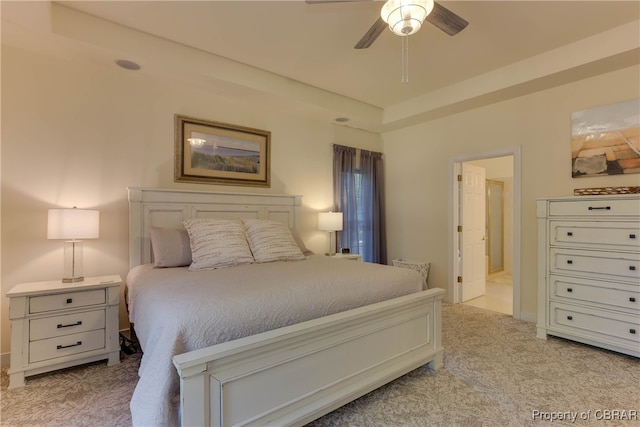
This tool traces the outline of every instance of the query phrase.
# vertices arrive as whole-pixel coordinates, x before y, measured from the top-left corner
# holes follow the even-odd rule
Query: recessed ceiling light
[[[115,63],[122,68],[129,70],[138,70],[141,68],[140,65],[132,61],[121,59],[120,60],[116,60]]]
[[[338,117],[334,119],[336,122],[343,123],[348,122],[350,119],[346,117]]]

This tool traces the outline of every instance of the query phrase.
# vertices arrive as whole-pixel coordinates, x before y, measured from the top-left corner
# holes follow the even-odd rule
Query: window
[[[334,145],[334,201],[337,211],[343,212],[344,227],[339,236],[339,247],[349,247],[353,253],[359,253],[365,262],[387,263],[384,218],[383,166],[381,153],[372,152],[338,145]]]

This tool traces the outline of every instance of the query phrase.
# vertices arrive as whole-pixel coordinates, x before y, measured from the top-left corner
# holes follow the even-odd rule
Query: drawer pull
[[[571,232],[567,232],[567,236],[573,236],[573,233]]]
[[[568,321],[569,320],[573,320],[573,318],[570,314],[569,316],[567,316]]]
[[[636,298],[634,297],[629,297],[629,301],[632,302],[636,302]]]
[[[636,330],[635,329],[631,329],[628,331],[632,334],[636,334]]]
[[[573,261],[571,260],[567,260],[567,264],[573,264]]]
[[[77,343],[64,346],[62,345],[57,345],[57,348],[58,350],[61,349],[69,348],[82,345],[82,341],[78,341]]]
[[[567,288],[567,292],[570,293],[574,292],[573,291],[573,289],[571,288]]]
[[[630,234],[629,237],[631,239],[636,239],[636,234]]]
[[[610,206],[598,207],[594,207],[590,206],[589,205],[588,210],[611,210],[611,208]]]
[[[76,323],[63,325],[62,324],[58,324],[57,327],[58,329],[82,325],[82,321],[77,321]]]
[[[66,301],[67,304],[71,304],[73,301],[73,299],[71,298],[67,298]]]
[[[629,270],[634,271],[636,270],[636,267],[634,266],[629,266]]]

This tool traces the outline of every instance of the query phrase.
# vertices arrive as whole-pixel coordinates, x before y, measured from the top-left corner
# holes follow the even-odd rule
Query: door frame
[[[449,203],[448,228],[449,232],[448,283],[447,301],[455,304],[459,303],[460,297],[459,286],[456,279],[461,273],[461,266],[458,261],[459,241],[457,227],[459,223],[460,204],[458,194],[458,175],[461,171],[461,163],[469,161],[509,156],[513,156],[513,251],[513,316],[516,320],[521,318],[520,308],[521,264],[521,146],[512,146],[485,152],[465,154],[449,158]]]

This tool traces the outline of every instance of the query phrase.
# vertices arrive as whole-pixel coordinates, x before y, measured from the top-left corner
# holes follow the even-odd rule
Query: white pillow
[[[207,270],[228,267],[241,264],[253,263],[254,259],[248,244],[243,223],[240,219],[190,219],[182,222],[189,233],[192,256],[192,262],[189,268],[190,271]]]
[[[151,240],[154,258],[154,267],[176,267],[187,266],[192,263],[192,259],[189,238],[187,231],[183,229],[169,229],[156,227],[152,227],[149,234]]]
[[[248,241],[254,258],[257,263],[263,263],[275,261],[280,261],[301,260],[306,258],[293,237],[291,231],[286,224],[274,221],[253,219],[244,219]]]

